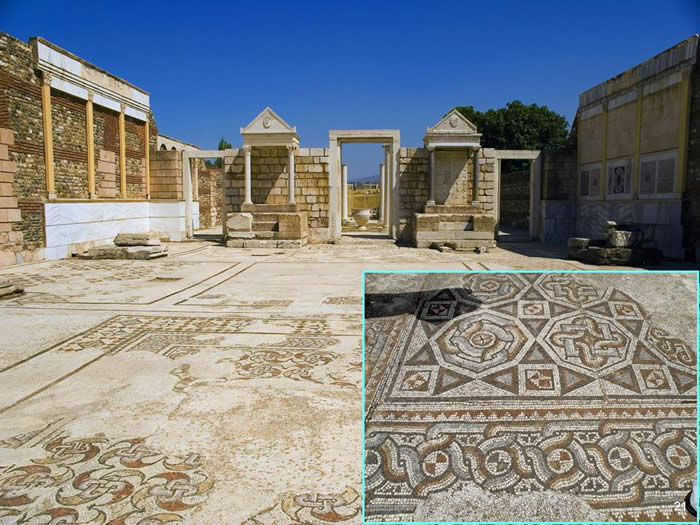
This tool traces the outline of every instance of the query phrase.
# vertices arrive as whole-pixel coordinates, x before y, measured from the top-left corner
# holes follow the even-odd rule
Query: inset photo
[[[424,272],[420,273],[364,272],[364,428],[363,506],[365,523],[574,522],[696,522],[687,503],[697,477],[697,377],[698,272],[514,272]]]

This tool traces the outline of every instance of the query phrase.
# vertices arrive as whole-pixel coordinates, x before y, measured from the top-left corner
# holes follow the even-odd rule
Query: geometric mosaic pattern
[[[694,347],[650,323],[642,305],[616,288],[597,289],[569,274],[486,274],[464,274],[463,286],[425,292],[410,315],[366,319],[366,514],[369,520],[409,519],[421,497],[470,481],[491,491],[517,493],[552,489],[581,495],[593,508],[604,508],[620,520],[687,520],[684,510],[674,515],[673,503],[684,498],[695,474],[696,443],[695,428],[697,356]]]

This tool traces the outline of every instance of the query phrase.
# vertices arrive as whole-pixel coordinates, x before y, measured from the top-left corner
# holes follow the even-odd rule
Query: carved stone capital
[[[242,149],[243,149],[245,154],[247,155],[251,154],[252,150],[252,146],[250,145],[244,145]]]
[[[52,76],[51,72],[44,71],[43,70],[42,75],[42,83],[45,85],[49,85],[50,87]]]
[[[297,146],[295,145],[288,145],[286,146],[288,153],[292,153],[296,151],[297,150]]]
[[[88,100],[91,102],[93,102],[94,96],[94,92],[92,90],[88,90]]]

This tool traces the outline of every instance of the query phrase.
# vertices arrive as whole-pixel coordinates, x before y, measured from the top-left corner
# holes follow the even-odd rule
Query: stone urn
[[[359,227],[359,230],[367,230],[366,226],[370,218],[370,209],[361,209],[353,212],[352,216],[356,223]]]

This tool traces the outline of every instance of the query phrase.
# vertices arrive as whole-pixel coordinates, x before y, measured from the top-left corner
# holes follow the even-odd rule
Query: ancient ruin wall
[[[217,168],[200,168],[198,172],[198,188],[199,200],[200,228],[208,228],[220,225],[222,224],[222,170]]]
[[[684,246],[686,250],[685,256],[689,259],[700,261],[700,257],[696,254],[700,244],[700,66],[696,63],[691,76],[691,94],[688,136],[687,157],[687,171],[685,177],[685,188],[683,200],[682,222],[684,226]]]
[[[329,148],[297,148],[295,156],[295,200],[302,211],[307,212],[313,239],[323,238],[327,233],[320,231],[328,229],[329,205]],[[252,201],[257,204],[285,204],[288,200],[287,149],[282,147],[253,147],[251,155],[251,166],[252,176],[251,187]],[[225,213],[239,212],[244,198],[244,170],[245,158],[243,149],[231,149],[226,151],[224,162],[225,171],[223,188]]]
[[[401,148],[398,174],[399,178],[399,220],[398,239],[402,242],[410,242],[412,237],[412,218],[414,213],[422,212],[429,193],[428,180],[429,175],[428,154],[426,148]],[[473,162],[470,156],[465,167],[448,187],[438,188],[439,181],[436,176],[436,196],[437,204],[470,205],[473,199],[472,189],[473,173]],[[480,179],[479,186],[479,200],[482,204],[485,213],[491,215],[495,213],[495,201],[496,197],[495,182],[495,150],[483,147],[479,152]],[[448,196],[441,201],[439,195]]]
[[[12,222],[11,231],[21,233],[21,235],[12,235],[13,241],[0,237],[0,249],[11,249],[17,251],[37,248],[44,245],[44,231],[43,200],[46,193],[40,79],[34,74],[31,49],[29,45],[6,34],[0,32],[0,127],[13,133],[13,141],[8,146],[8,161],[13,163],[13,193],[18,201],[18,207],[21,212],[21,220]]]

